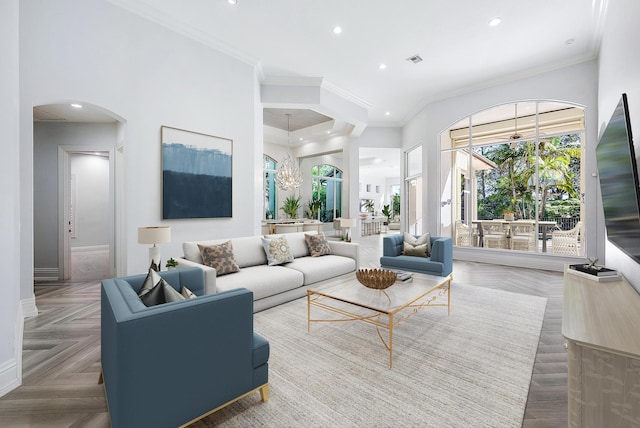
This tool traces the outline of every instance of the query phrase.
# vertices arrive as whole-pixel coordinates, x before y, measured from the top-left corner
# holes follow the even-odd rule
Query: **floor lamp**
[[[167,243],[171,241],[171,230],[169,226],[153,226],[149,227],[140,227],[138,230],[138,240],[139,244],[153,244],[149,249],[149,266],[156,271],[161,271],[161,262],[160,247],[156,245],[162,243]]]

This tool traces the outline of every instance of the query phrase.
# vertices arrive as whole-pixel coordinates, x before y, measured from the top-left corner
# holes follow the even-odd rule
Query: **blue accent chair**
[[[194,268],[159,273],[178,292],[183,284],[199,297],[182,301],[146,307],[137,295],[147,274],[102,280],[101,292],[101,347],[102,373],[112,427],[174,427],[193,422],[259,389],[263,402],[268,400],[268,374],[269,342],[253,331],[253,293],[242,288],[205,296],[204,272],[200,269]]]
[[[380,259],[380,264],[382,268],[397,270],[409,271],[439,276],[448,276],[452,271],[452,263],[453,259],[452,240],[450,237],[430,237],[431,249],[431,256],[427,258],[402,255],[403,247],[403,234],[388,235],[383,237],[383,255]]]

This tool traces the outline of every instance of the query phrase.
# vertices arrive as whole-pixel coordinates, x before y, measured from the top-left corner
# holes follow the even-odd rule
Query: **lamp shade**
[[[141,244],[152,244],[167,243],[171,241],[171,230],[169,226],[153,226],[149,227],[140,227],[138,230],[138,242]]]
[[[354,218],[341,218],[340,222],[340,226],[344,228],[351,227],[355,227],[356,225],[356,219]]]

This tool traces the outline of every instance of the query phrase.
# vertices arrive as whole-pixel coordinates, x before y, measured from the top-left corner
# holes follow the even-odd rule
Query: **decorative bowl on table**
[[[356,276],[359,282],[366,287],[374,289],[384,290],[394,284],[396,280],[396,273],[385,269],[360,269],[356,271]]]

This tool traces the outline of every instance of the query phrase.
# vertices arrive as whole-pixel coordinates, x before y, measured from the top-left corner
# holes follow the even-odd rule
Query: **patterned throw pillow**
[[[157,284],[161,282],[162,279],[158,273],[154,269],[150,268],[141,288],[138,293],[138,296],[141,297],[151,291]]]
[[[277,236],[272,238],[262,238],[262,242],[268,261],[268,266],[278,265],[294,261],[292,253],[287,240],[285,236]]]
[[[231,240],[218,245],[204,245],[198,244],[202,259],[205,265],[216,269],[216,276],[237,272],[240,270],[235,260]]]
[[[320,233],[315,235],[305,234],[305,240],[309,250],[311,256],[314,257],[331,254],[331,249],[325,236],[323,233]]]
[[[411,256],[424,257],[430,257],[431,252],[430,239],[430,234],[428,233],[424,234],[417,238],[410,234],[404,231],[403,238],[403,255]]]

